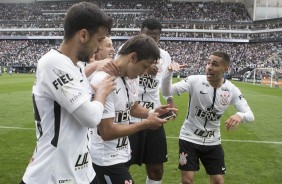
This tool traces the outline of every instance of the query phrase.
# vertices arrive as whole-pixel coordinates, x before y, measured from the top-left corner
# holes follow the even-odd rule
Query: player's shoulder
[[[224,82],[222,87],[220,88],[225,88],[229,90],[231,92],[236,93],[234,92],[240,93],[240,89],[230,81],[226,79],[225,78],[225,82]]]
[[[161,48],[160,49],[159,47],[161,56],[168,57],[170,57],[170,54],[165,50]]]
[[[67,64],[73,64],[69,57],[66,56],[62,54],[58,51],[54,49],[52,49],[46,53],[39,59],[38,64],[38,65],[42,65],[47,67],[48,65],[51,66],[65,66]]]
[[[203,81],[207,81],[206,76],[204,75],[191,75],[186,78],[187,79],[194,81],[198,81],[202,82]]]
[[[102,81],[108,74],[106,72],[102,71],[95,71],[92,76],[91,82],[89,82],[93,84],[94,83],[98,83]]]

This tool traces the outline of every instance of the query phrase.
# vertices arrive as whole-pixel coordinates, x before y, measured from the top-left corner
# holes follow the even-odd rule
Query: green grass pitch
[[[277,184],[282,183],[282,88],[276,89],[265,86],[255,85],[238,82],[233,82],[238,86],[247,100],[255,115],[255,122],[247,124],[241,124],[240,127],[232,131],[226,131],[222,123],[222,142],[225,153],[227,172],[225,176],[225,183],[230,184]],[[0,133],[1,137],[0,142],[0,184],[12,184],[19,183],[31,156],[36,142],[31,96],[31,90],[35,76],[31,74],[15,74],[12,76],[3,73],[0,77]],[[187,111],[188,97],[187,93],[180,96],[175,96],[175,100],[180,112],[176,120],[168,122],[165,126],[168,145],[168,157],[169,161],[165,164],[165,171],[163,179],[163,184],[180,184],[180,173],[178,169],[178,135]],[[130,170],[136,184],[144,184],[146,176],[145,167],[132,166]],[[195,184],[205,184],[209,183],[209,179],[201,165],[200,171],[195,174]],[[231,106],[222,118],[223,122],[235,112],[235,108]]]

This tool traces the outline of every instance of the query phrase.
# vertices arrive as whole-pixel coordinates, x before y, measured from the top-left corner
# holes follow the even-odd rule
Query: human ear
[[[129,56],[130,62],[134,62],[135,64],[137,61],[137,53],[135,52],[133,52],[129,54]]]
[[[83,29],[79,31],[80,39],[80,40],[82,43],[86,43],[87,42],[89,38],[89,34],[87,30],[85,29]]]

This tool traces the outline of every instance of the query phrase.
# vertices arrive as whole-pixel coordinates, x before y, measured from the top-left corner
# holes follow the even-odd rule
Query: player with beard
[[[103,113],[106,96],[115,89],[115,77],[108,76],[103,79],[99,85],[93,87],[96,92],[95,97],[92,97],[90,86],[83,71],[77,65],[77,61],[86,61],[93,56],[94,52],[105,37],[107,33],[111,28],[111,19],[94,4],[84,2],[73,5],[68,11],[64,19],[64,39],[58,50],[52,49],[42,57],[38,62],[36,74],[36,81],[32,89],[37,142],[33,155],[22,179],[21,183],[31,184],[46,183],[50,184],[65,183],[89,184],[93,180],[95,172],[92,168],[88,147],[88,127],[94,128],[99,124]]]

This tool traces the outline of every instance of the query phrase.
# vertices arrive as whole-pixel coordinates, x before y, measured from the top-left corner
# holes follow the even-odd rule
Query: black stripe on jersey
[[[57,146],[59,135],[60,127],[61,111],[61,107],[55,100],[54,105],[54,136],[52,140],[51,139],[51,143],[54,147],[58,147]]]
[[[213,101],[212,100],[211,111],[214,107],[214,105],[216,97],[216,88],[214,88]],[[204,126],[206,133],[207,131],[206,126],[208,121],[207,116],[205,122]],[[204,140],[203,144],[205,144],[206,138],[204,138]]]
[[[33,103],[34,113],[34,119],[37,121],[41,121],[41,120],[38,109],[36,103],[34,93],[32,96]]]

